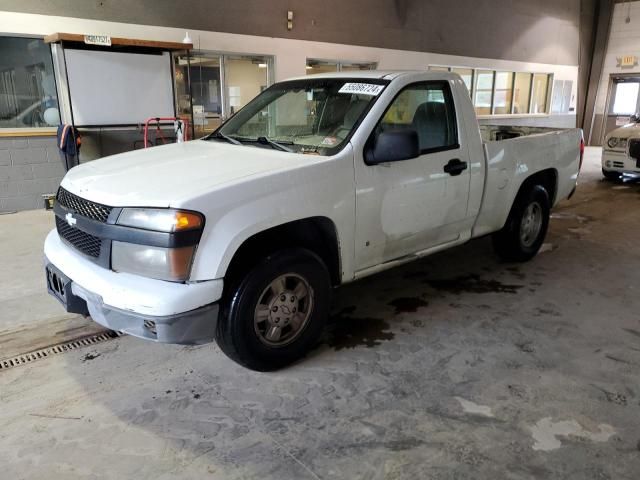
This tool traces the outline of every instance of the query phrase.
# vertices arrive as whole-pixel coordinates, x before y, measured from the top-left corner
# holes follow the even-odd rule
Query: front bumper
[[[74,282],[71,289],[74,295],[85,300],[91,318],[98,323],[109,329],[122,332],[136,337],[161,343],[184,344],[191,345],[208,343],[214,340],[218,311],[218,303],[213,303],[191,311],[165,316],[155,316],[139,314],[133,312],[120,310],[104,304],[100,296],[87,290]]]
[[[71,280],[71,293],[86,302],[88,312],[95,321],[108,328],[153,341],[165,343],[198,344],[210,342],[214,339],[218,309],[217,301],[221,298],[223,283],[222,279],[183,284],[152,279],[126,273],[117,273],[95,264],[73,249],[62,242],[54,229],[45,240],[45,261],[52,264],[63,274]]]
[[[629,157],[626,153],[608,150],[604,150],[602,157],[602,170],[623,173],[636,174],[636,175],[640,174],[640,168],[637,161],[633,158]]]

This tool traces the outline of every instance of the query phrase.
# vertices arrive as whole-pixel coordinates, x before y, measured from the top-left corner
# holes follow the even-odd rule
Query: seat
[[[417,131],[421,150],[440,147],[448,145],[448,128],[447,113],[445,104],[441,102],[424,102],[417,108],[412,121],[413,128]]]
[[[363,111],[365,110],[370,101],[361,99],[362,100],[352,100],[347,111],[344,116],[344,120],[341,126],[337,130],[335,136],[343,140],[349,133],[353,128],[353,127],[360,117]]]
[[[318,133],[322,135],[329,135],[342,125],[346,114],[350,107],[350,97],[346,95],[342,95],[329,98],[326,105],[318,126]]]

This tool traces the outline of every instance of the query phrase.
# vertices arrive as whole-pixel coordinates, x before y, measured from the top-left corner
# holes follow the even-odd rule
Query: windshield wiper
[[[228,142],[235,145],[241,145],[241,142],[234,138],[226,135],[220,132],[217,132],[211,136],[211,138],[220,139],[226,140]]]
[[[267,137],[263,136],[256,138],[256,142],[263,144],[266,144],[270,145],[275,148],[285,152],[294,153],[294,150],[291,149],[285,146],[283,142],[277,142],[272,140]],[[289,145],[293,145],[295,143],[291,142],[285,142]]]

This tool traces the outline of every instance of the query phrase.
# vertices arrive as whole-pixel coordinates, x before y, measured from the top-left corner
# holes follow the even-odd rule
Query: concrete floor
[[[53,213],[44,209],[22,212],[14,214],[0,215],[0,266],[0,324],[0,359],[41,348],[56,342],[72,339],[80,335],[93,333],[102,329],[79,316],[66,313],[55,299],[47,295],[43,266],[43,246],[45,238],[49,231],[55,227]]]
[[[640,474],[640,333],[638,283],[640,267],[640,184],[610,184],[600,180],[598,150],[590,149],[577,195],[556,210],[544,251],[526,265],[499,264],[487,238],[343,288],[338,295],[334,322],[323,345],[297,365],[273,374],[248,372],[225,358],[215,346],[186,347],[155,345],[127,337],[0,372],[0,461],[2,478],[84,478],[343,479],[551,479],[638,479]]]

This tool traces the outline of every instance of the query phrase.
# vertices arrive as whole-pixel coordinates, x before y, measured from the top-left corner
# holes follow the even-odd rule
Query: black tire
[[[290,364],[303,356],[319,342],[329,314],[331,290],[330,275],[325,265],[319,257],[310,251],[302,248],[293,248],[276,252],[268,256],[245,275],[236,285],[231,287],[223,300],[218,320],[216,339],[219,346],[228,357],[247,368],[257,371],[273,371]],[[285,332],[290,335],[294,328],[293,320],[285,325],[284,320],[272,313],[272,307],[265,310],[268,314],[268,319],[261,321],[267,323],[256,323],[258,305],[265,303],[265,298],[272,297],[271,302],[276,302],[287,295],[275,295],[271,284],[284,276],[284,285],[297,285],[298,282],[309,288],[310,294],[307,299],[305,320],[301,321],[302,325],[288,343],[281,345],[266,344],[271,341],[266,338],[268,332],[260,333],[263,324],[268,328],[280,329],[284,339]],[[301,313],[305,308],[302,299],[288,305],[280,304],[280,312],[284,312],[285,307],[296,313],[296,305]],[[279,327],[272,322],[281,321]],[[294,297],[290,295],[291,303]],[[291,331],[285,329],[290,327]]]
[[[605,179],[609,181],[620,181],[621,177],[621,173],[614,171],[608,171],[604,169],[602,169],[602,173]]]
[[[534,257],[544,242],[548,227],[550,210],[550,203],[549,196],[545,188],[540,185],[533,185],[520,191],[515,200],[504,227],[493,235],[493,245],[496,252],[503,260],[513,262],[522,262],[527,261]],[[526,221],[525,214],[529,215],[530,206],[541,214],[541,223],[538,229],[532,234],[523,239],[523,225]]]

